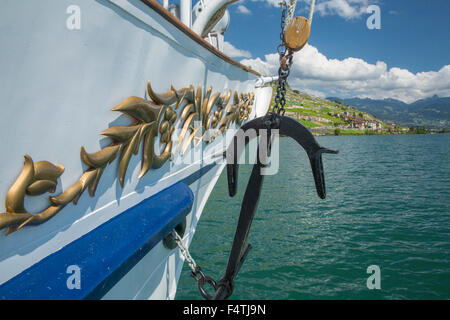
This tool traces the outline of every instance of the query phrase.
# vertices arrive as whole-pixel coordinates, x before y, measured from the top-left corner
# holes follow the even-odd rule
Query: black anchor
[[[326,192],[322,158],[322,153],[328,153],[337,154],[338,151],[331,150],[320,146],[312,134],[310,130],[294,119],[274,113],[270,113],[266,116],[257,118],[248,122],[241,127],[245,136],[246,131],[253,129],[259,137],[261,129],[267,129],[266,141],[268,148],[260,156],[260,144],[258,147],[258,152],[257,161],[254,165],[251,174],[244,196],[234,239],[224,277],[219,281],[215,287],[215,294],[209,298],[216,300],[226,299],[232,294],[234,279],[243,263],[251,247],[250,243],[244,248],[256,210],[262,186],[264,176],[260,173],[270,154],[270,146],[272,133],[272,129],[279,129],[279,134],[291,137],[301,145],[305,150],[309,158],[314,178],[316,188],[318,196],[323,199],[326,197]],[[227,171],[229,192],[230,196],[234,196],[237,190],[238,174],[238,165],[237,161],[250,139],[244,139],[245,143],[238,144],[236,134],[233,142],[229,147],[227,151]]]

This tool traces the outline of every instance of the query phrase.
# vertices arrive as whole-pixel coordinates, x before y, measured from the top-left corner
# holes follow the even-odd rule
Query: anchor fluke
[[[338,154],[338,150],[332,150],[325,148],[321,147],[315,154],[311,156],[308,153],[315,183],[316,189],[318,196],[322,199],[326,199],[326,190],[324,174],[322,156],[323,153]]]

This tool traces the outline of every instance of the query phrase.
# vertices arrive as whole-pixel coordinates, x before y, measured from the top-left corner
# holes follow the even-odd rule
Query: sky
[[[321,97],[330,96],[344,98],[355,97],[379,99],[393,98],[409,102],[435,95],[450,96],[450,0],[316,0],[316,8],[312,22],[311,33],[308,44],[300,51],[295,54],[291,73],[288,80],[291,87]],[[225,53],[265,75],[276,75],[279,65],[278,55],[276,49],[280,42],[280,25],[281,13],[278,4],[279,0],[241,0],[229,6],[231,19],[229,28],[225,34]],[[368,29],[367,22],[374,12],[367,12],[367,8],[373,5],[380,7],[380,29]],[[295,15],[309,16],[309,0],[298,0]]]

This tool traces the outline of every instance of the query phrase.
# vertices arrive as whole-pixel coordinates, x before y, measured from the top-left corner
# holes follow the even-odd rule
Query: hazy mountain
[[[356,98],[342,99],[333,97],[327,98],[330,100],[336,100],[369,113],[375,116],[383,121],[388,123],[393,122],[400,125],[407,126],[446,127],[450,127],[450,97],[440,97],[436,95],[432,97],[418,100],[412,103],[408,104],[396,99],[388,99],[378,100],[367,98]]]

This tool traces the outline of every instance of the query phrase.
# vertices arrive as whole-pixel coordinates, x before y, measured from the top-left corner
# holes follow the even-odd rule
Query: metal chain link
[[[205,291],[204,286],[207,283],[211,285],[215,291],[217,287],[216,282],[211,278],[205,275],[200,267],[195,261],[190,254],[189,250],[183,245],[182,240],[178,233],[174,230],[172,230],[171,235],[174,241],[179,248],[181,253],[188,265],[191,270],[191,275],[198,284],[198,288],[201,295],[206,299],[211,300],[212,296]]]
[[[286,20],[287,9],[287,5],[285,1],[283,1],[279,3],[281,11],[281,30],[280,37],[281,43],[277,48],[278,54],[281,56],[285,54],[285,50],[284,32]]]
[[[195,261],[190,254],[188,249],[183,245],[182,240],[178,233],[174,230],[172,230],[171,234],[173,238],[173,239],[179,248],[182,255],[192,271],[192,272],[196,272],[198,266]]]
[[[272,110],[273,113],[279,115],[284,115],[285,111],[284,107],[286,103],[286,90],[287,78],[290,72],[290,67],[292,63],[293,53],[290,49],[286,49],[286,44],[284,38],[284,31],[286,24],[286,16],[288,8],[286,2],[280,2],[281,14],[281,31],[280,36],[281,44],[277,47],[278,55],[279,53],[280,66],[278,72],[278,82],[276,95],[274,100],[275,104]]]

